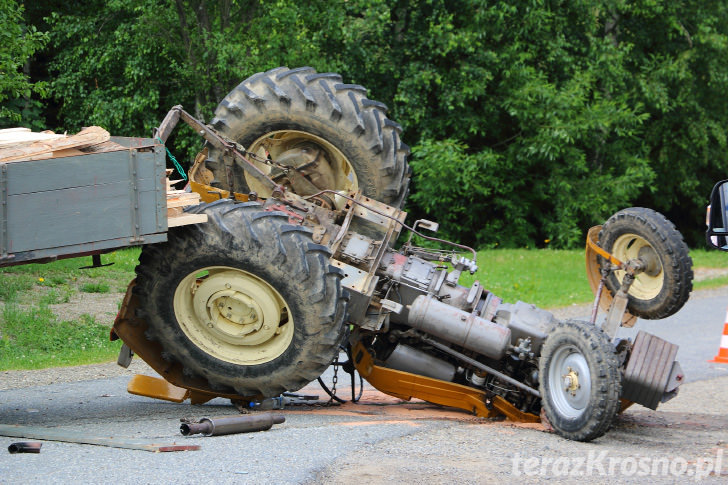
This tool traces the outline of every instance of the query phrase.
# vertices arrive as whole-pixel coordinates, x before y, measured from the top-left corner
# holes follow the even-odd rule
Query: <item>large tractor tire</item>
[[[317,72],[311,68],[290,69],[282,67],[254,75],[237,86],[218,106],[211,124],[219,132],[243,146],[259,169],[274,176],[276,172],[267,161],[282,162],[291,166],[307,166],[299,172],[307,179],[290,183],[289,189],[303,196],[322,189],[344,190],[361,190],[364,195],[400,209],[407,194],[410,172],[407,159],[410,149],[400,139],[401,127],[387,118],[385,105],[367,98],[366,89],[362,86],[344,83],[338,74]],[[234,164],[226,163],[220,150],[209,145],[205,165],[214,177],[211,185],[240,193],[254,191],[261,197],[270,196],[269,190]]]
[[[681,235],[674,225],[661,214],[651,209],[638,207],[621,210],[608,219],[599,233],[599,245],[623,263],[633,259],[640,259],[646,266],[646,271],[638,273],[628,292],[628,311],[634,315],[647,319],[663,319],[675,313],[686,303],[692,290],[693,271],[689,250]],[[619,270],[610,273],[605,282],[608,291],[614,296],[620,288],[624,275],[624,271]],[[604,268],[610,263],[599,256],[600,267]]]
[[[586,322],[567,321],[559,322],[549,334],[542,348],[539,364],[540,388],[543,409],[549,422],[557,433],[569,439],[579,441],[590,441],[599,437],[607,432],[620,408],[621,378],[617,356],[614,347],[605,333],[600,329]]]
[[[169,231],[167,243],[145,246],[140,256],[135,291],[140,300],[141,315],[148,323],[148,337],[161,343],[164,358],[181,364],[187,375],[205,378],[213,389],[222,393],[236,393],[242,396],[276,396],[283,392],[299,389],[319,376],[330,364],[337,354],[345,330],[344,319],[347,295],[341,286],[342,273],[329,264],[330,252],[326,247],[312,243],[310,229],[288,224],[288,217],[280,212],[265,212],[258,203],[235,204],[227,199],[198,206],[191,211],[209,215],[207,223],[176,228]]]

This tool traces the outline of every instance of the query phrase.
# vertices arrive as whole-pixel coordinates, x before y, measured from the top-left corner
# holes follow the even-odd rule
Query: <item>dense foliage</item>
[[[412,145],[413,185],[408,208],[416,215],[440,221],[443,235],[480,247],[553,245],[565,248],[581,245],[585,230],[624,206],[643,205],[667,213],[694,246],[700,244],[704,207],[712,183],[728,174],[728,6],[723,1],[609,0],[427,0],[267,1],[245,0],[182,0],[40,1],[25,5],[25,22],[14,0],[0,0],[0,23],[6,40],[0,48],[0,109],[19,115],[18,104],[38,103],[44,110],[26,111],[22,123],[72,130],[96,123],[119,135],[147,135],[172,105],[179,104],[208,120],[216,105],[231,88],[253,73],[282,65],[340,72],[346,80],[367,86],[371,97],[387,103],[392,118],[403,124],[405,141]],[[169,144],[188,161],[199,140],[184,132]],[[52,98],[42,99],[32,92],[32,86],[47,87]],[[51,40],[42,51],[44,35]]]
[[[30,81],[28,72],[29,60],[34,53],[45,45],[48,39],[47,33],[39,32],[34,25],[25,24],[23,7],[18,5],[14,0],[0,0],[0,126],[13,124],[17,125],[24,117],[26,122],[38,117],[38,111],[33,109],[39,106],[38,100],[31,100],[31,93],[42,95],[46,94],[45,83]]]

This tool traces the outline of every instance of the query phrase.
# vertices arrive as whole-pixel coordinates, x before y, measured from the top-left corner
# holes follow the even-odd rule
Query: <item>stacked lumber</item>
[[[37,133],[25,128],[14,128],[0,130],[0,162],[12,162],[55,158],[85,154],[82,150],[100,144],[107,143],[110,138],[109,133],[101,127],[91,126],[74,135],[57,134],[47,131]]]
[[[207,222],[207,214],[190,214],[183,211],[184,207],[198,205],[200,202],[200,195],[195,192],[187,192],[183,190],[177,190],[173,186],[181,180],[168,180],[173,169],[167,169],[167,176],[166,180],[167,186],[167,209],[168,227],[173,227],[191,224]]]

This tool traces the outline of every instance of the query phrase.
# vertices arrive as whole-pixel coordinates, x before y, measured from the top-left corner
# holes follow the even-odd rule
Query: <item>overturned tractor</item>
[[[395,243],[403,231],[433,240],[419,231],[437,228],[434,222],[421,220],[408,227],[402,209],[409,181],[408,148],[400,139],[400,127],[386,117],[386,106],[368,99],[364,87],[343,83],[339,76],[307,69],[278,69],[256,75],[243,82],[221,102],[209,127],[177,107],[172,109],[156,134],[164,141],[181,118],[204,136],[206,143],[190,173],[192,187],[206,202],[187,211],[209,216],[206,223],[169,229],[166,242],[146,245],[114,331],[125,343],[123,352],[135,352],[197,403],[218,395],[245,402],[299,389],[321,375],[344,347],[357,371],[376,389],[404,399],[417,398],[474,412],[480,416],[505,415],[514,419],[537,421],[544,416],[561,436],[586,442],[605,434],[620,409],[632,401],[653,408],[674,395],[683,376],[675,358],[677,346],[641,331],[634,341],[614,339],[619,325],[634,325],[636,318],[665,318],[680,309],[691,293],[692,263],[680,233],[662,215],[645,208],[624,209],[590,232],[587,248],[588,275],[597,296],[591,321],[559,321],[550,313],[523,302],[505,303],[478,281],[468,288],[457,283],[462,271],[476,272],[475,251],[453,243],[449,252]],[[597,304],[608,310],[602,322],[597,322]]]

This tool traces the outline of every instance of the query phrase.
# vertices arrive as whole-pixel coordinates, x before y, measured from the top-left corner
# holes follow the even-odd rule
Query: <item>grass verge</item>
[[[520,300],[545,308],[555,308],[578,304],[584,304],[593,302],[593,296],[586,275],[584,250],[554,250],[496,249],[478,252],[479,271],[474,275],[462,275],[460,283],[469,286],[476,278],[490,291],[509,303]],[[728,270],[728,255],[719,251],[691,250],[693,269]],[[728,275],[716,270],[714,276],[694,282],[694,290],[713,288],[728,285]]]
[[[46,264],[29,264],[0,269],[0,370],[21,369],[31,369],[105,362],[115,359],[121,344],[109,340],[110,325],[108,321],[100,322],[91,314],[82,314],[72,321],[60,318],[51,310],[51,305],[66,303],[79,294],[95,294],[118,293],[120,303],[127,284],[133,277],[140,250],[135,248],[116,251],[102,256],[102,262],[114,264],[100,268],[80,269],[91,264],[90,258],[80,258],[68,259]]]
[[[98,323],[93,316],[82,315],[79,321],[59,321],[55,314],[50,310],[47,304],[42,304],[25,309],[20,307],[15,303],[6,303],[2,311],[3,326],[0,341],[0,370],[17,369],[34,369],[109,361],[118,354],[120,343],[109,341],[109,326]]]

